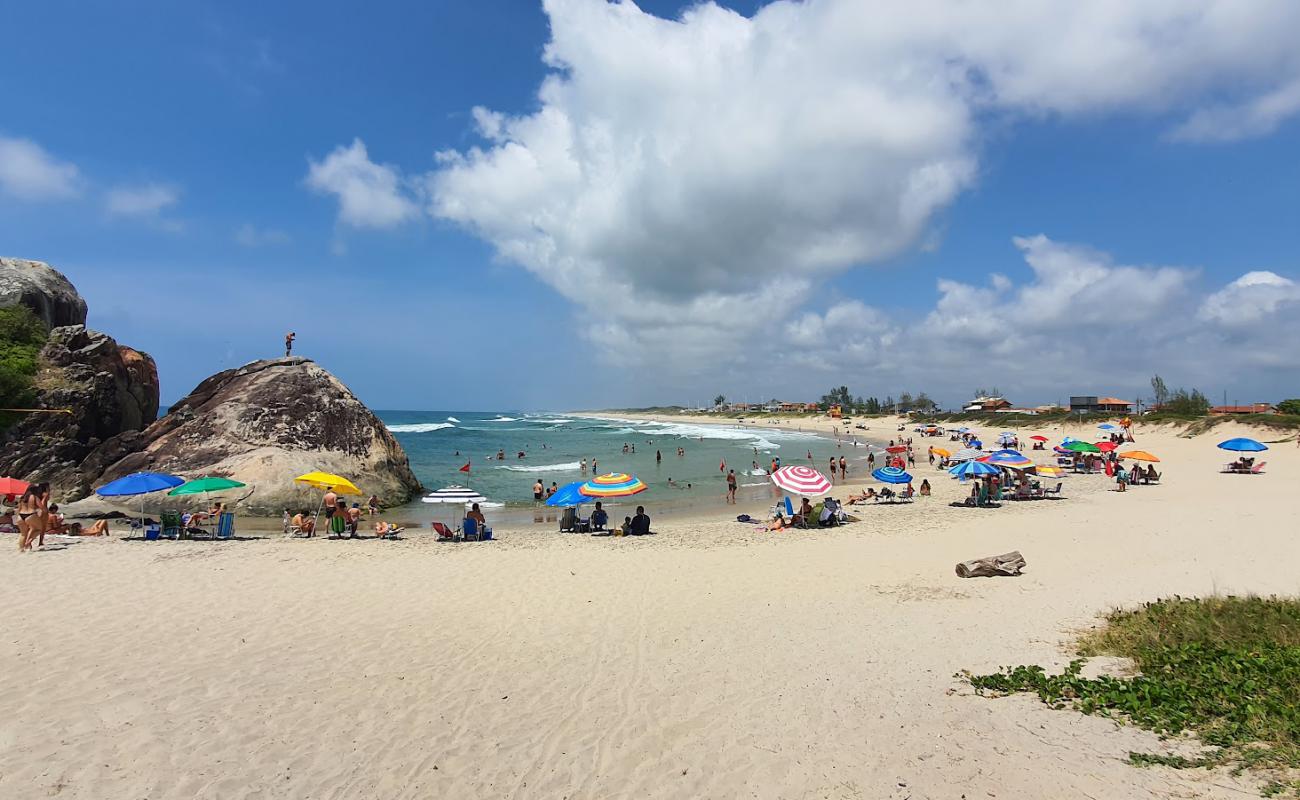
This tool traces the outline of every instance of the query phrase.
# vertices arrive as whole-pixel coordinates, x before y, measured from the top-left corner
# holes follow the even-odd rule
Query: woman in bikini
[[[33,540],[39,539],[39,544],[43,546],[43,541],[47,523],[46,519],[49,493],[48,483],[30,485],[20,499],[18,506],[19,528],[19,552],[31,550]]]

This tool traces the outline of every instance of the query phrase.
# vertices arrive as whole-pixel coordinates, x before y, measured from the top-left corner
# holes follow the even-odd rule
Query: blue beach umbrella
[[[559,488],[546,502],[546,506],[576,506],[587,502],[591,502],[595,499],[582,494],[579,490],[585,481],[576,481]]]
[[[1240,452],[1258,452],[1268,450],[1267,446],[1255,440],[1242,437],[1244,438],[1235,438],[1220,443],[1216,446],[1221,449]]]
[[[1003,466],[1021,468],[1029,466],[1032,464],[1031,460],[1016,450],[1009,449],[997,450],[985,459],[987,463],[998,466]]]
[[[912,482],[912,476],[902,469],[897,467],[883,467],[875,470],[871,473],[873,477],[882,482],[893,484],[904,484]]]
[[[957,465],[949,469],[950,474],[963,480],[969,477],[975,477],[996,474],[1000,471],[997,467],[984,462],[976,461],[968,461]]]
[[[144,527],[144,500],[143,495],[176,487],[185,483],[184,479],[170,474],[146,472],[139,472],[125,476],[95,489],[95,493],[103,497],[141,496],[141,531]]]

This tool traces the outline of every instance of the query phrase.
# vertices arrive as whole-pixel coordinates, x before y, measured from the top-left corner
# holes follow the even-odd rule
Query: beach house
[[[1075,413],[1083,412],[1094,413],[1108,413],[1127,414],[1131,413],[1132,404],[1122,399],[1114,397],[1084,396],[1070,396],[1070,412]]]

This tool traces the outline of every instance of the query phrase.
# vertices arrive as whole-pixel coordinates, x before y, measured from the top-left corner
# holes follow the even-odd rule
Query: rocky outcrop
[[[50,482],[56,500],[63,502],[87,495],[100,468],[82,463],[93,453],[124,433],[137,432],[157,418],[159,407],[159,385],[156,367],[149,355],[118,344],[106,334],[86,329],[83,324],[55,328],[39,357],[39,370],[35,383],[39,407],[59,412],[26,414],[6,432],[4,448],[0,452],[0,474]]]
[[[142,433],[126,435],[107,442],[88,458],[88,465],[106,464],[97,480],[105,482],[135,471],[161,471],[191,477],[206,475],[228,476],[250,485],[254,491],[240,506],[246,513],[278,515],[285,507],[315,506],[320,493],[293,483],[295,476],[317,470],[345,476],[367,494],[377,494],[384,505],[402,504],[422,488],[412,472],[406,454],[384,424],[337,379],[312,361],[296,357],[253,362],[209,377]]]
[[[85,324],[87,316],[87,306],[70,281],[61,273],[42,262],[16,258],[0,257],[0,308],[10,307],[21,303],[32,309],[44,322],[47,328]]]

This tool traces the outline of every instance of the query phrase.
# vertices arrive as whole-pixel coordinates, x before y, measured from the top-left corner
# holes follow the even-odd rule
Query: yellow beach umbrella
[[[1065,477],[1066,471],[1059,466],[1051,465],[1036,465],[1036,470],[1037,474],[1043,477]]]
[[[943,448],[939,448],[935,447],[937,448],[932,448],[932,452],[936,455],[945,458],[952,456],[949,450]]]
[[[361,495],[362,491],[350,481],[342,476],[318,471],[314,471],[294,478],[295,482],[307,485],[322,490],[333,490],[336,494],[353,495]]]
[[[1141,450],[1130,450],[1119,454],[1119,458],[1127,458],[1135,460],[1153,462],[1160,462],[1160,458],[1148,452]]]

